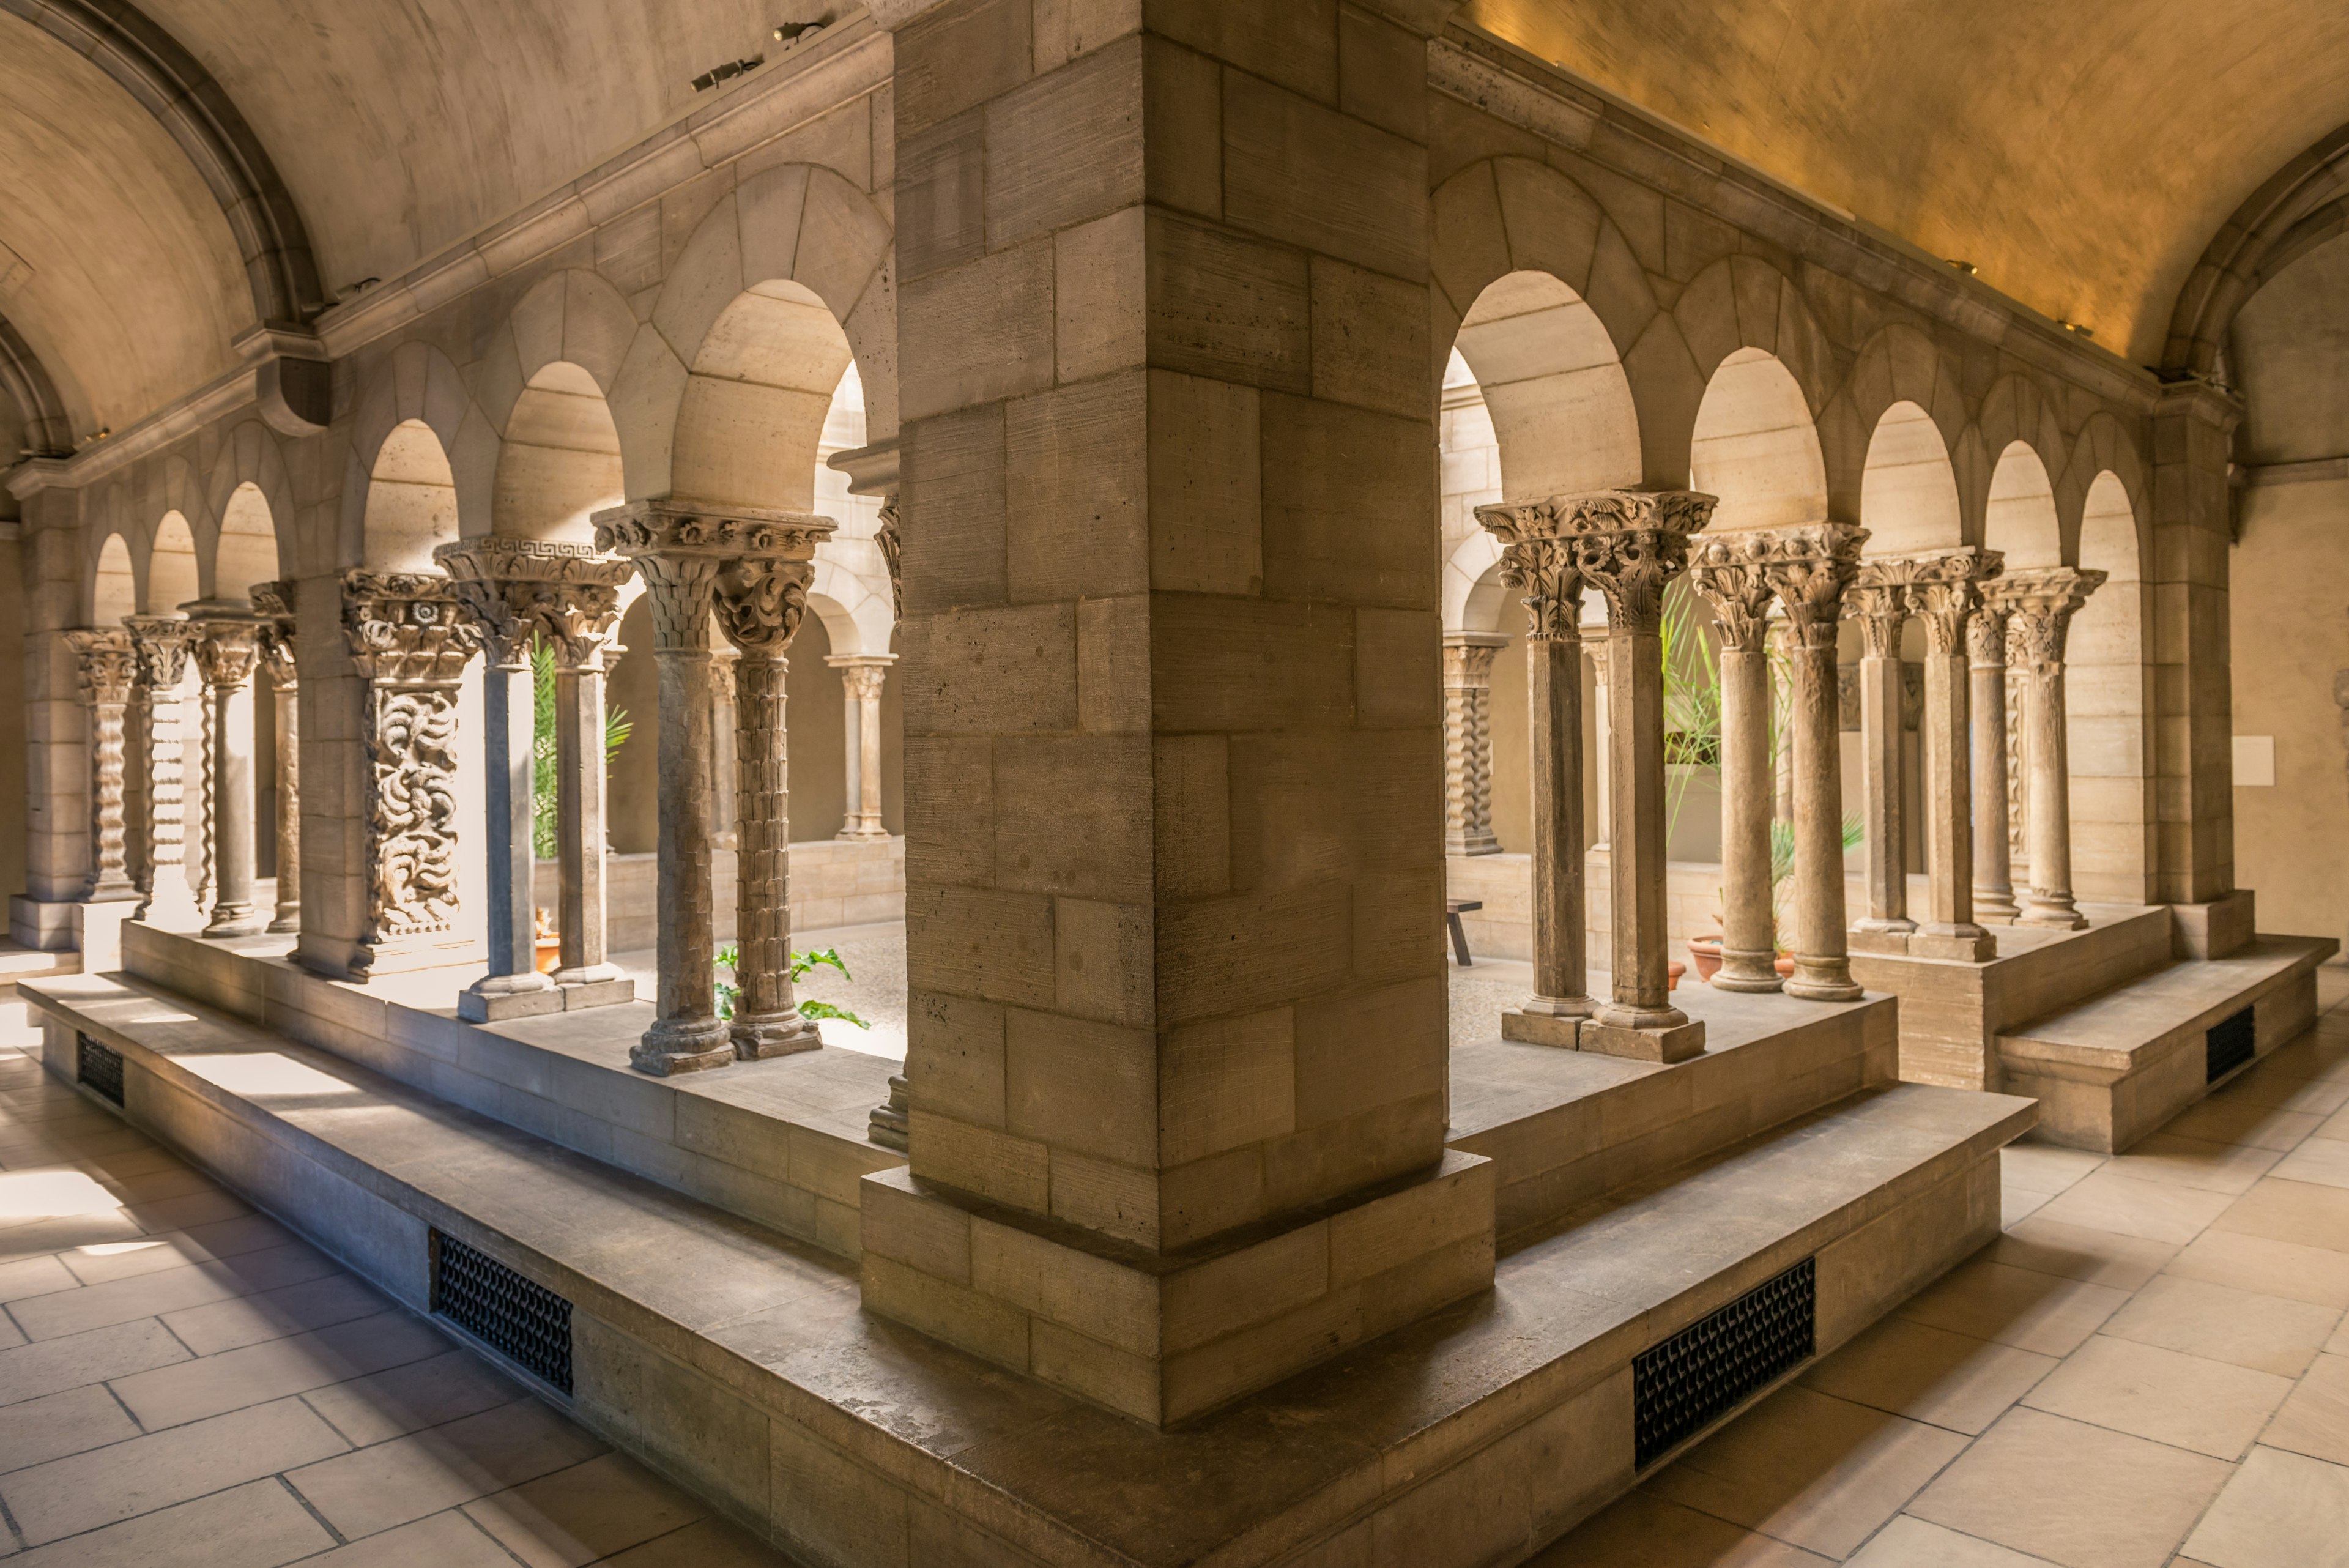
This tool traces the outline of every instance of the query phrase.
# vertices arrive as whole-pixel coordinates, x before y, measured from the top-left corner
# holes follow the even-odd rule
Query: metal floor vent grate
[[[571,1303],[460,1240],[432,1231],[432,1310],[516,1364],[565,1395],[573,1392]]]
[[[125,1106],[124,1061],[119,1054],[84,1033],[77,1032],[77,1080],[116,1106]]]
[[[2256,1044],[2254,1007],[2246,1007],[2207,1030],[2206,1035],[2206,1083],[2213,1083],[2254,1057]]]
[[[1761,1388],[1810,1357],[1815,1347],[1816,1259],[1807,1259],[1636,1356],[1634,1363],[1635,1464],[1643,1469]]]

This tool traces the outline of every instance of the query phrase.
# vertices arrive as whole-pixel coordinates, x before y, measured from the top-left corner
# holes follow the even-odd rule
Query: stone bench
[[[1997,1036],[2005,1089],[2041,1100],[2040,1139],[2108,1154],[2123,1151],[2208,1093],[2211,1087],[2309,1025],[2316,1015],[2315,968],[2339,950],[2332,939],[2259,936],[2224,958],[2178,961]],[[2250,1052],[2213,1062],[2209,1031],[2248,1008],[2253,1012]]]

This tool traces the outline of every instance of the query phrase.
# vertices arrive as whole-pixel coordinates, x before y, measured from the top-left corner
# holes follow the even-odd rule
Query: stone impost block
[[[1513,1008],[1504,1010],[1501,1015],[1501,1033],[1504,1039],[1565,1049],[1579,1049],[1579,1027],[1587,1021]]]
[[[550,986],[546,989],[484,996],[470,988],[459,992],[457,1012],[460,1018],[471,1023],[495,1023],[562,1012],[566,1006],[563,991]]]
[[[1492,1284],[1494,1262],[1494,1166],[1483,1157],[1449,1152],[1436,1164],[1351,1198],[1246,1228],[1198,1247],[1157,1253],[916,1178],[904,1167],[868,1174],[862,1181],[863,1284],[865,1304],[980,1356],[1156,1426],[1179,1424]]]
[[[1585,1020],[1578,1032],[1578,1049],[1635,1060],[1670,1064],[1689,1060],[1703,1054],[1706,1033],[1705,1022],[1694,1019],[1678,1025],[1658,1028],[1632,1028]]]
[[[1950,960],[1971,963],[1986,963],[1998,956],[1995,937],[1987,931],[1972,936],[1939,934],[1918,930],[1908,935],[1906,949],[1908,955],[1915,958]],[[1856,934],[1852,944],[1856,951],[1862,947]]]

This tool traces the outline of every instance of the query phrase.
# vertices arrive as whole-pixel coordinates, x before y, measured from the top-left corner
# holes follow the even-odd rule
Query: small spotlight
[[[2095,334],[2093,328],[2079,323],[2059,319],[2057,325],[2066,331],[2085,339],[2093,339]]]
[[[725,62],[691,80],[692,88],[698,92],[709,90],[722,83],[761,67],[764,62],[764,57],[761,56]]]
[[[772,29],[771,36],[774,40],[788,46],[805,41],[826,26],[830,19],[828,16],[811,20],[780,25]]]
[[[345,286],[342,292],[346,294],[357,294],[379,286],[381,281],[379,277],[369,276]]]
[[[1947,264],[1961,274],[1970,277],[1978,275],[1978,266],[1970,261],[1957,258],[1947,258]]]

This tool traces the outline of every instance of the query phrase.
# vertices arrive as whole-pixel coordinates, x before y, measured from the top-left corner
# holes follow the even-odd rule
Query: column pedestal
[[[1767,575],[1784,607],[1788,626],[1795,820],[1793,975],[1783,988],[1789,994],[1813,1001],[1839,1002],[1859,1000],[1863,990],[1852,980],[1847,943],[1840,753],[1836,648],[1843,593],[1856,575],[1866,531],[1847,524],[1824,524],[1777,532]]]
[[[135,919],[169,930],[192,930],[204,923],[185,864],[185,836],[183,690],[194,634],[184,619],[176,616],[128,617],[125,623],[140,662],[138,691],[147,709],[141,742],[146,753],[142,766],[147,814],[147,890]]]

